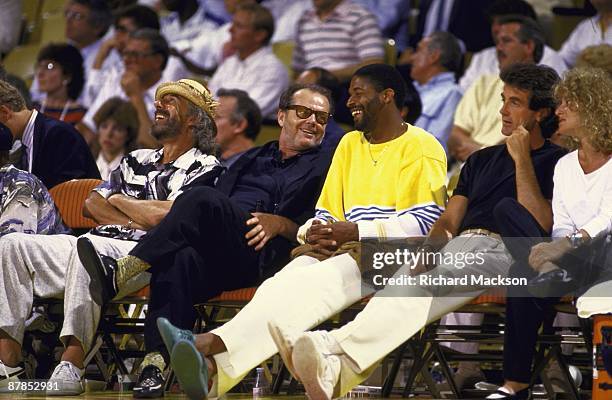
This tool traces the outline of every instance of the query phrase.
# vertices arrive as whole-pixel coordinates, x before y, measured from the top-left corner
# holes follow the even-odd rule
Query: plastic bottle
[[[270,393],[270,385],[265,375],[263,368],[256,368],[256,373],[255,384],[253,388],[253,397],[254,399],[258,398],[262,398]]]

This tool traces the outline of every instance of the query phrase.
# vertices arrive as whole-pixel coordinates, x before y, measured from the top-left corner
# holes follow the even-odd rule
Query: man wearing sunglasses
[[[155,397],[163,395],[164,384],[161,372],[170,359],[156,325],[157,318],[164,317],[183,329],[192,329],[196,319],[193,304],[201,303],[225,291],[257,285],[287,263],[290,250],[295,244],[298,227],[314,214],[315,203],[329,166],[331,154],[320,149],[326,124],[329,119],[332,105],[331,94],[327,89],[313,85],[293,85],[280,96],[277,118],[281,131],[279,139],[248,151],[235,162],[214,188],[195,187],[180,196],[160,224],[149,232],[128,256],[116,260],[101,256],[87,240],[79,241],[79,256],[105,301],[110,300],[131,278],[147,271],[151,273],[150,287],[151,293],[145,328],[145,345],[149,359],[158,359],[157,370],[149,369],[140,376],[137,397]]]

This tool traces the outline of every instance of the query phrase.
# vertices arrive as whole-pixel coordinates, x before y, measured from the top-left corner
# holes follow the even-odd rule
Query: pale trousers
[[[60,336],[65,345],[68,336],[75,336],[87,353],[91,346],[100,317],[101,308],[98,302],[94,301],[89,288],[90,278],[79,259],[76,247],[77,238],[70,235],[36,235],[13,233],[0,238],[0,262],[2,269],[0,276],[0,329],[21,344],[24,336],[25,322],[31,311],[34,296],[45,299],[64,299],[64,321]],[[121,240],[86,234],[100,253],[116,258],[127,255],[137,242]],[[145,273],[135,278],[117,295],[118,299],[146,285],[151,275]]]
[[[268,332],[267,321],[274,321],[291,331],[304,331],[314,327],[372,292],[362,288],[361,274],[356,262],[347,253],[319,262],[314,258],[303,256],[295,259],[282,270],[260,286],[251,302],[229,322],[212,332],[223,340],[228,351],[214,356],[218,371],[210,396],[219,396],[225,393],[238,382],[253,368],[277,352],[275,345]],[[339,391],[335,396],[339,396],[366,379],[377,362],[429,323],[454,310],[482,293],[486,288],[471,286],[461,288],[459,292],[451,292],[441,297],[432,297],[430,292],[419,286],[404,286],[398,293],[396,288],[386,288],[378,293],[355,319],[341,328],[331,332],[346,354],[343,359]],[[483,251],[485,260],[483,265],[470,265],[459,269],[452,265],[440,265],[428,273],[434,275],[442,272],[448,276],[469,274],[487,277],[507,276],[512,258],[501,241],[489,237],[469,235],[456,238],[450,241],[442,251],[451,253]],[[408,273],[407,267],[402,267],[396,275]]]

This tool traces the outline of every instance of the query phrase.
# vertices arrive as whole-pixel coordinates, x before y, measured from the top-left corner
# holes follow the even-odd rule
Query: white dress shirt
[[[220,88],[231,89],[240,89],[245,91],[259,106],[264,117],[275,118],[280,95],[289,85],[289,77],[286,68],[273,53],[270,46],[261,48],[242,61],[236,54],[226,59],[219,67],[208,83],[210,90],[215,94]]]
[[[109,162],[107,162],[102,153],[99,154],[96,163],[101,175],[102,180],[107,181],[109,180],[110,173],[118,167],[121,163],[122,157],[123,159],[124,154],[122,151],[121,153],[114,158],[114,159]]]

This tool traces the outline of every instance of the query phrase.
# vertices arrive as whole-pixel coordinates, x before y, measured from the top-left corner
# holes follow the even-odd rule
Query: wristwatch
[[[569,240],[570,244],[574,249],[579,247],[580,245],[584,244],[586,237],[581,231],[574,231],[572,234],[567,236],[568,241]]]

